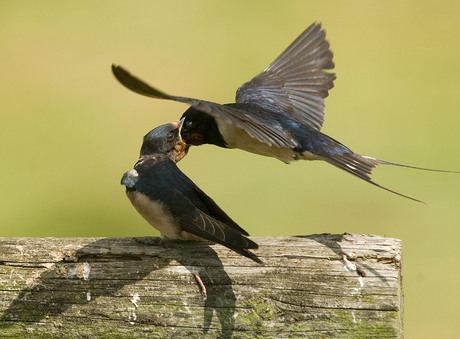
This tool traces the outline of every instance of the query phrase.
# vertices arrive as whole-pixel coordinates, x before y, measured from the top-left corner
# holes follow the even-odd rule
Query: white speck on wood
[[[19,250],[21,256],[25,255],[24,254],[24,247],[22,245],[18,245],[16,246],[17,250]]]
[[[137,303],[140,299],[139,294],[137,293],[136,293],[132,296],[131,301],[135,306],[137,309],[138,305]]]
[[[88,280],[89,278],[90,273],[91,269],[89,264],[88,262],[84,262],[83,265],[83,278],[84,280]]]
[[[77,267],[75,266],[69,266],[68,269],[68,273],[69,277],[77,276],[76,275]]]
[[[91,269],[90,265],[88,262],[85,262],[81,263],[77,263],[75,268],[70,268],[69,273],[71,276],[74,275],[81,279],[88,280],[89,278],[90,273]]]
[[[137,316],[135,312],[134,311],[130,311],[128,317],[129,323],[132,325],[134,325],[136,320],[137,320]]]
[[[343,254],[342,257],[343,265],[345,269],[349,272],[356,272],[357,270],[357,266],[353,263],[348,260],[345,254]]]

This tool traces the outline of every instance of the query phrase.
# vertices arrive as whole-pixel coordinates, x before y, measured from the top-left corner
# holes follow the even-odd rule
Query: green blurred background
[[[145,98],[129,91],[116,82],[110,71],[110,64],[117,62],[166,92],[224,103],[233,101],[237,87],[261,71],[313,21],[322,21],[335,56],[337,80],[326,102],[326,119],[323,131],[360,153],[391,161],[427,167],[460,170],[459,147],[460,113],[460,1],[389,1],[382,3],[363,1],[259,1],[169,1],[97,1],[60,2],[2,1],[0,5],[1,72],[0,83],[1,163],[2,193],[0,197],[1,236],[29,237],[64,236],[74,237],[159,235],[135,211],[125,196],[120,180],[122,173],[131,168],[137,159],[143,135],[155,126],[178,119],[187,106],[183,104]],[[192,149],[179,167],[253,236],[269,236],[353,232],[401,238],[404,245],[405,330],[407,338],[448,338],[459,334],[460,271],[459,267],[460,175],[428,172],[386,167],[376,170],[376,181],[398,191],[429,202],[430,206],[419,204],[378,189],[324,163],[303,161],[287,166],[279,161],[239,151],[205,146]]]

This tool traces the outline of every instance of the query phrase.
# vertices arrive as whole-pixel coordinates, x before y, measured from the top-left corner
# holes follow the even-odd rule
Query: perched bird
[[[372,170],[379,165],[392,165],[425,170],[444,172],[451,172],[410,166],[381,160],[355,153],[339,142],[320,131],[324,118],[324,101],[333,85],[335,74],[327,72],[334,68],[333,55],[325,38],[325,33],[320,24],[314,23],[303,32],[286,50],[258,75],[241,86],[236,93],[236,102],[223,105],[198,99],[169,95],[154,88],[129,73],[120,66],[112,65],[112,70],[116,78],[126,87],[145,96],[182,102],[192,106],[182,115],[184,126],[181,134],[186,143],[192,145],[212,144],[226,148],[237,148],[262,155],[274,157],[286,163],[296,160],[323,160],[374,185],[396,194],[416,201],[420,201],[384,187],[371,180]]]
[[[126,193],[129,199],[139,213],[147,222],[160,231],[162,235],[170,239],[193,240],[206,240],[223,245],[244,256],[253,260],[258,263],[263,263],[250,249],[257,249],[258,245],[253,241],[247,238],[248,233],[237,224],[207,195],[179,170],[175,163],[185,156],[187,149],[186,144],[180,139],[180,123],[172,123],[156,127],[144,137],[139,159],[132,170],[125,173],[120,183],[126,187]]]

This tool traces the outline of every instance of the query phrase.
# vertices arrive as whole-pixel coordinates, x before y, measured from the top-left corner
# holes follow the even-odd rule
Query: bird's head
[[[215,118],[207,114],[192,107],[191,107],[181,116],[181,121],[183,121],[183,126],[181,130],[181,136],[187,144],[192,145],[213,144],[222,147],[227,147],[219,131]]]
[[[143,156],[158,154],[163,154],[168,156],[172,161],[177,162],[181,160],[187,153],[189,147],[187,145],[182,139],[181,134],[181,129],[183,121],[178,122],[174,122],[162,125],[152,130],[144,136],[143,142],[140,153],[141,158]]]

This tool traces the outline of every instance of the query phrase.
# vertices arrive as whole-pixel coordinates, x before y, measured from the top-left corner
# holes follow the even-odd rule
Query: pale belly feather
[[[191,240],[202,240],[201,238],[182,230],[171,214],[167,212],[163,204],[159,202],[154,202],[145,195],[136,191],[127,191],[126,193],[129,199],[138,212],[148,223],[159,231],[165,236],[170,239]]]
[[[315,160],[320,158],[308,152],[299,153],[289,148],[284,148],[273,146],[269,146],[268,144],[261,142],[257,139],[252,137],[243,130],[227,123],[221,123],[217,120],[217,124],[220,132],[227,144],[228,148],[238,148],[256,154],[277,158],[287,164],[294,160],[302,159],[305,160]]]

